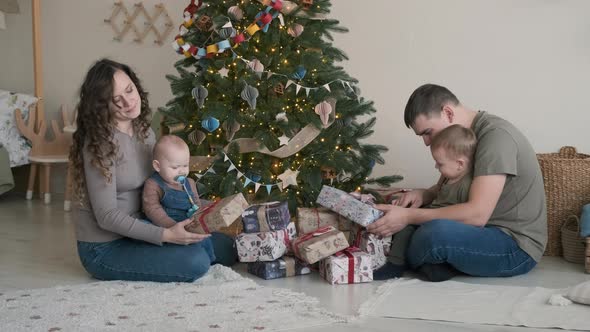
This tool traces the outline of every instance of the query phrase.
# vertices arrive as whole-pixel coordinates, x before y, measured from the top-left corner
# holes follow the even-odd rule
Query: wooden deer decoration
[[[35,128],[35,123],[37,115],[33,110],[29,114],[29,120],[26,124],[20,109],[15,110],[15,118],[17,127],[22,135],[26,137],[31,143],[32,147],[29,156],[34,158],[39,157],[61,156],[68,155],[71,139],[70,135],[66,135],[58,125],[57,120],[51,120],[51,125],[54,137],[52,141],[48,141],[46,136],[47,132],[47,126],[45,121],[41,120],[39,123],[39,128]],[[67,114],[64,107],[62,107],[62,118],[65,124],[69,123]]]
[[[31,143],[31,150],[29,154],[29,160],[31,163],[26,199],[32,199],[33,191],[37,170],[37,166],[40,165],[40,191],[44,200],[47,204],[51,202],[50,186],[50,165],[58,163],[68,163],[68,158],[69,148],[71,144],[71,135],[63,132],[58,125],[56,120],[51,120],[51,125],[53,133],[53,139],[48,140],[46,136],[47,132],[47,126],[43,114],[38,114],[38,110],[31,109],[29,113],[29,119],[26,124],[21,112],[18,108],[15,112],[15,119],[17,127],[22,135],[26,137]],[[65,124],[69,123],[69,118],[65,108],[63,105],[61,111],[63,120]],[[66,187],[66,200],[69,200],[69,191]],[[38,116],[40,120],[36,129],[35,125]]]

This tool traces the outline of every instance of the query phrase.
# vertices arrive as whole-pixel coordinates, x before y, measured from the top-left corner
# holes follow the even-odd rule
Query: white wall
[[[363,97],[374,101],[378,111],[376,133],[369,141],[388,146],[390,150],[385,156],[387,164],[376,168],[376,175],[399,174],[405,176],[404,186],[423,186],[431,184],[436,176],[428,149],[403,123],[403,109],[410,94],[419,85],[429,82],[445,85],[453,91],[466,106],[489,111],[512,121],[527,135],[538,152],[553,152],[563,145],[574,145],[584,152],[590,152],[590,142],[586,134],[590,116],[590,100],[588,96],[590,73],[590,2],[585,0],[444,0],[379,0],[367,2],[333,0],[333,16],[351,30],[349,34],[336,35],[336,45],[349,54],[351,60],[344,64],[352,76],[359,79]],[[112,41],[113,31],[103,20],[111,15],[113,1],[69,0],[42,0],[42,26],[45,98],[47,113],[56,112],[61,103],[75,104],[78,88],[88,67],[100,57],[107,56],[132,65],[138,72],[151,96],[150,101],[153,109],[165,104],[172,96],[165,74],[176,72],[172,64],[180,58],[171,50],[169,41],[161,47],[153,44],[151,35],[140,45],[133,43],[129,37],[122,42]],[[28,0],[20,0],[21,14],[7,16],[8,29],[0,32],[0,88],[25,92],[33,92],[30,4]],[[164,2],[176,26],[180,23],[182,10],[189,0]],[[155,4],[163,1],[145,0],[144,4],[151,13]],[[122,0],[129,7],[137,1]]]
[[[537,152],[553,152],[563,145],[573,145],[583,152],[590,153],[589,125],[590,121],[590,20],[590,2],[583,0],[444,0],[370,1],[360,7],[360,2],[335,0],[332,15],[350,29],[350,33],[336,36],[336,45],[348,53],[350,60],[345,65],[351,75],[359,79],[364,97],[375,101],[378,119],[376,134],[369,141],[387,145],[390,150],[386,156],[387,165],[376,168],[376,174],[400,173],[407,179],[400,185],[423,186],[433,184],[436,174],[428,149],[403,123],[403,110],[409,96],[415,88],[424,83],[430,82],[444,85],[451,89],[466,106],[491,112],[510,120],[526,134]]]

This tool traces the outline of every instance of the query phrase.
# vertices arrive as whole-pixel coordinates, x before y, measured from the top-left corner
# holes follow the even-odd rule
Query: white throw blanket
[[[401,318],[481,324],[536,327],[534,328],[557,328],[577,330],[590,330],[590,306],[575,304],[567,306],[554,306],[547,304],[548,299],[554,294],[564,293],[564,290],[538,287],[519,287],[472,284],[450,281],[438,283],[425,282],[414,279],[410,280],[400,279],[386,283],[380,287],[376,296],[362,305],[361,310],[361,316]]]

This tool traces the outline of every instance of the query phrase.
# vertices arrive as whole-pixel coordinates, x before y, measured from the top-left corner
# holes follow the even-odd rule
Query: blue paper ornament
[[[216,130],[219,126],[220,125],[219,120],[213,117],[209,116],[202,120],[201,124],[204,129],[210,132],[212,132]]]
[[[298,65],[300,66],[297,66],[295,73],[292,75],[294,79],[302,80],[305,76],[307,72],[307,70],[302,65]]]

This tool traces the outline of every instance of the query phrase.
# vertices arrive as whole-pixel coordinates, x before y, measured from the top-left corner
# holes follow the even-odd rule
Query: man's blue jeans
[[[221,233],[212,233],[211,237],[203,241],[186,246],[166,243],[162,247],[153,244],[128,238],[122,238],[110,242],[96,243],[78,241],[78,251],[82,265],[93,277],[102,280],[119,280],[169,282],[191,282],[203,276],[208,270],[210,265],[218,263],[228,266],[233,265],[237,260],[237,254],[233,239]]]
[[[416,230],[411,239],[406,253],[408,263],[412,268],[416,268],[426,263],[435,264],[448,263],[458,270],[468,275],[486,277],[508,277],[527,273],[536,265],[535,261],[519,247],[514,239],[496,227],[490,226],[484,228],[464,224],[450,220],[438,219],[423,224]]]

